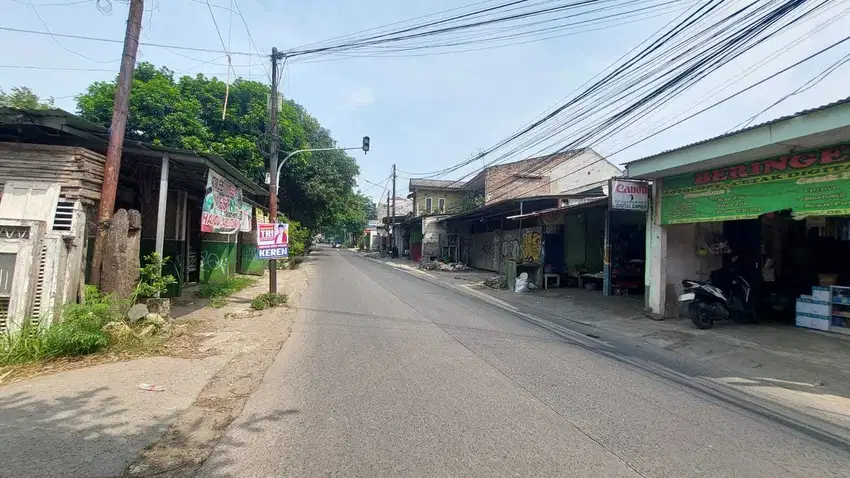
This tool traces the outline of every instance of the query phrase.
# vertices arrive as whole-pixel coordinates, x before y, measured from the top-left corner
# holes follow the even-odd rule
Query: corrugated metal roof
[[[179,161],[181,156],[185,158],[190,157],[196,157],[206,162],[210,166],[234,180],[242,187],[257,195],[268,196],[268,190],[252,181],[224,159],[212,154],[162,146],[131,139],[125,139],[124,146],[136,146],[142,149],[160,153],[169,153],[175,161]],[[0,107],[0,116],[11,116],[18,115],[35,124],[34,118],[62,118],[68,126],[86,133],[89,133],[108,143],[108,129],[98,124],[91,122],[62,109],[27,110],[5,107]],[[73,132],[67,132],[73,136]]]
[[[752,130],[771,125],[824,110],[834,107],[850,103],[850,97],[848,97],[837,101],[817,107],[804,110],[799,112],[784,116],[762,123],[733,131],[678,147],[663,151],[649,156],[622,164],[627,167],[630,164],[652,159],[657,157],[721,139],[743,133]]]
[[[512,216],[509,216],[505,219],[516,220],[550,214],[554,214],[573,209],[592,207],[607,205],[608,199],[607,195],[599,198],[588,199],[587,201],[576,204],[546,209],[524,214]]]

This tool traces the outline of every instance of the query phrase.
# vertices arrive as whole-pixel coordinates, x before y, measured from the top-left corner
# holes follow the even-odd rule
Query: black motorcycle
[[[688,311],[689,317],[698,329],[710,329],[716,320],[730,320],[740,323],[752,323],[757,321],[758,315],[757,301],[751,285],[743,276],[736,272],[734,266],[720,269],[711,272],[707,282],[688,280],[683,280],[684,291],[679,297],[679,302],[688,303]]]

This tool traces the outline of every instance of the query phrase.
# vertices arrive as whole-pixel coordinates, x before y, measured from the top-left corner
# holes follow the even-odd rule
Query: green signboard
[[[766,213],[790,209],[794,215],[850,215],[850,143],[816,150],[803,152],[671,177],[663,179],[663,192],[661,208],[661,224],[691,223],[755,218]]]

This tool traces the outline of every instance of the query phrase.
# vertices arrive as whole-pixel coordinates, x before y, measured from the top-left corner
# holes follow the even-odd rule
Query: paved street
[[[326,475],[363,476],[470,476],[850,476],[850,454],[843,444],[824,441],[801,426],[792,427],[718,396],[704,394],[645,365],[629,346],[579,333],[554,333],[504,310],[343,250],[321,249],[311,256],[316,266],[291,335],[244,409],[200,471],[200,476],[239,477]]]

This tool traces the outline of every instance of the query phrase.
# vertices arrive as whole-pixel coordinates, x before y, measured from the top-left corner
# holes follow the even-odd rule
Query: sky
[[[296,100],[329,129],[341,146],[359,146],[363,135],[371,136],[371,152],[351,152],[362,170],[358,182],[362,192],[377,199],[382,193],[393,164],[401,171],[397,184],[398,195],[406,195],[410,172],[428,172],[451,166],[490,146],[530,122],[673,19],[677,12],[614,28],[516,46],[447,55],[367,58],[325,58],[287,62],[280,90],[286,98]],[[797,89],[826,66],[850,52],[849,42],[724,104],[620,153],[621,148],[673,121],[745,87],[845,36],[850,29],[849,0],[835,0],[828,10],[729,64],[653,115],[599,144],[588,144],[617,165],[739,128],[847,97],[848,65],[844,65],[813,87],[793,95],[759,115],[761,111]],[[283,50],[471,3],[475,0],[404,2],[393,0],[314,0],[307,2],[256,0],[210,0],[211,7],[203,0],[146,0],[141,42],[231,51],[233,68],[242,76],[268,83],[268,56],[273,46]],[[76,111],[74,97],[95,81],[110,81],[117,75],[122,44],[61,38],[0,30],[0,89],[27,85],[41,96],[52,96],[59,108]],[[128,7],[126,3],[89,0],[0,0],[0,27],[6,27],[123,40]],[[227,80],[225,55],[141,46],[138,59],[173,69],[178,75],[203,73]],[[783,54],[748,76],[737,78],[745,69],[776,51]],[[442,179],[456,179],[483,166],[477,162]],[[792,48],[787,45],[807,33],[812,35]],[[226,10],[233,5],[241,11],[244,20]],[[511,160],[532,156],[539,151],[529,150]],[[222,36],[215,30],[210,7]],[[714,91],[731,79],[725,90]]]

